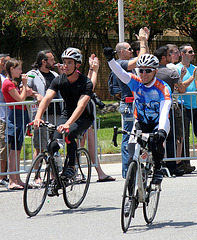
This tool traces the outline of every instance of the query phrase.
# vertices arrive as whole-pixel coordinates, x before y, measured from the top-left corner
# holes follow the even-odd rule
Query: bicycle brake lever
[[[65,142],[68,144],[72,143],[68,140],[68,137],[69,129],[66,129],[66,131],[61,132],[65,134]]]
[[[31,137],[34,135],[31,133],[31,127],[33,124],[33,122],[32,122],[28,124],[27,125],[27,135]]]

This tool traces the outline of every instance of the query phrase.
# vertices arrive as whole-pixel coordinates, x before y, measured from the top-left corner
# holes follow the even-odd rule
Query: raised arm
[[[97,79],[97,78],[99,67],[99,60],[96,56],[95,58],[95,54],[91,54],[90,58],[89,59],[89,66],[90,66],[88,74],[88,78],[90,78],[93,84],[93,92],[96,85]]]
[[[111,69],[117,76],[122,82],[126,84],[130,82],[131,78],[131,73],[126,72],[113,58],[109,63],[108,61],[108,64]]]
[[[149,39],[150,32],[146,26],[145,28],[141,28],[139,32],[139,35],[136,35],[136,36],[140,43],[140,51],[138,57],[135,58],[130,60],[128,64],[127,70],[129,71],[135,68],[136,68],[136,63],[138,59],[140,56],[149,52],[148,43],[148,37]]]

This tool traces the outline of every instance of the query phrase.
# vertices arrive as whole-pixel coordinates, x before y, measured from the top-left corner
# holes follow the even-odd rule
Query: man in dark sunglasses
[[[195,54],[192,45],[188,43],[179,47],[179,49],[181,56],[181,62],[176,65],[178,71],[180,76],[183,66],[186,70],[186,74],[183,78],[183,83],[184,83],[189,80],[187,79],[192,79],[191,85],[187,86],[185,93],[186,92],[196,92],[197,88],[197,67],[190,63],[194,60]],[[187,118],[185,120],[185,149],[183,149],[184,158],[185,156],[189,158],[189,143],[190,127],[190,123],[193,124],[192,128],[196,137],[197,137],[197,102],[196,95],[183,95],[181,99],[186,109],[186,114]],[[189,160],[187,161],[183,161],[189,165],[190,165],[190,161]]]

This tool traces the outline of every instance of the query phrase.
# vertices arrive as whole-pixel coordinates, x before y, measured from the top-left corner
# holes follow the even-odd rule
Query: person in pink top
[[[26,125],[29,121],[28,114],[26,107],[21,105],[9,105],[10,111],[8,118],[8,128],[6,136],[6,141],[11,144],[11,148],[9,156],[9,172],[14,172],[20,170],[20,156],[22,145],[24,138],[24,134],[23,130],[25,130]],[[2,90],[6,103],[16,102],[20,102],[25,101],[26,97],[32,95],[32,91],[27,86],[27,80],[28,76],[26,74],[22,74],[22,61],[14,59],[11,59],[7,61],[5,68],[6,68],[7,76],[3,83]],[[8,187],[12,190],[19,190],[24,188],[24,183],[21,179],[19,174],[11,174],[9,177],[9,183]],[[21,78],[23,85],[19,91],[19,83],[15,80]],[[23,112],[24,110],[24,116]],[[8,140],[7,138],[8,135]]]

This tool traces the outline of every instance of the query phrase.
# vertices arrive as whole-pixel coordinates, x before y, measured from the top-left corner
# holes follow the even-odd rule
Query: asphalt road
[[[120,214],[121,198],[123,189],[124,181],[121,176],[121,164],[118,163],[114,164],[103,164],[102,167],[106,172],[116,178],[116,182],[96,183],[97,177],[95,171],[93,171],[90,187],[86,198],[80,207],[75,210],[68,209],[64,203],[62,195],[58,197],[48,198],[39,214],[36,217],[30,218],[25,214],[22,201],[23,195],[23,191],[8,192],[4,187],[0,186],[0,211],[1,215],[0,228],[0,240],[35,240],[39,239],[46,240],[84,240],[120,240],[124,239],[147,240],[172,240],[180,240],[197,239],[197,171],[191,174],[175,178],[164,178],[158,211],[153,224],[147,225],[144,219],[141,205],[137,210],[135,218],[132,223],[130,228],[126,234],[122,233],[120,222]],[[197,166],[197,161],[193,161],[192,164]]]

